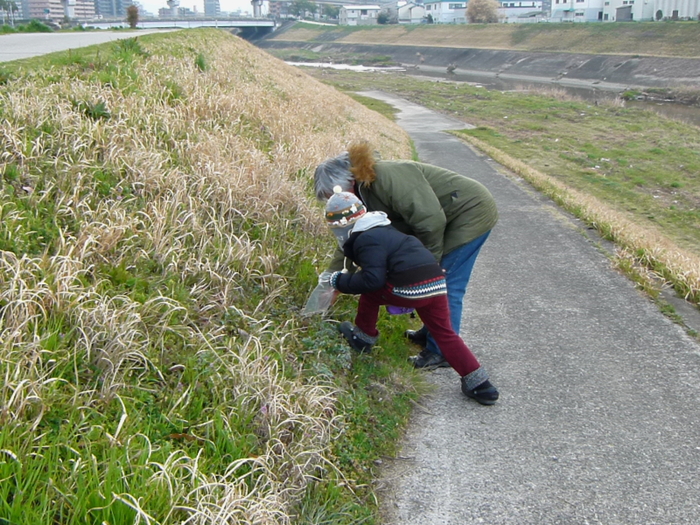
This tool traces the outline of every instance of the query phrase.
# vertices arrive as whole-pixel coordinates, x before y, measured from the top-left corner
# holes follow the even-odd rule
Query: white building
[[[655,0],[604,0],[602,21],[649,21],[653,20],[655,10],[654,8]]]
[[[42,21],[49,21],[60,22],[67,18],[81,20],[89,20],[94,19],[96,2],[91,0],[15,0],[17,5],[22,5],[22,14],[25,19],[36,19]]]
[[[605,0],[552,0],[550,22],[595,22],[603,20],[604,8],[603,10]],[[645,0],[639,0],[640,2]]]
[[[500,0],[499,17],[499,21],[506,23],[528,23],[545,21],[550,14],[543,12],[543,4],[542,0]]]
[[[118,18],[125,18],[128,7],[135,3],[131,0],[95,0],[94,2],[95,11],[95,15],[97,15],[101,18],[111,19]],[[144,10],[139,6],[139,11],[141,16],[144,16]]]
[[[347,5],[341,7],[339,11],[339,25],[357,26],[362,25],[374,25],[378,23],[377,19],[381,9],[379,5]]]
[[[672,20],[698,20],[700,16],[700,0],[655,0],[653,18],[657,20],[671,19]]]
[[[463,24],[467,23],[466,14],[467,0],[461,2],[457,1],[426,0],[424,3],[425,7],[425,13],[426,17],[432,20],[432,23],[441,24]]]
[[[212,17],[217,17],[221,15],[220,0],[204,0],[204,12],[205,16]]]
[[[425,8],[422,4],[418,4],[411,2],[398,2],[397,7],[397,16],[399,24],[419,24],[424,22],[426,14]]]

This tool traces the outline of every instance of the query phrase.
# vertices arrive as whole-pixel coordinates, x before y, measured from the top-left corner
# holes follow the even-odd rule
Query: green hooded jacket
[[[480,183],[457,173],[432,165],[409,161],[372,161],[370,169],[352,170],[356,180],[355,192],[369,210],[385,212],[395,228],[404,233],[416,236],[431,252],[439,263],[442,256],[490,231],[499,219],[494,199],[486,187]],[[329,269],[335,271],[344,268],[344,258],[341,251],[337,250]],[[350,155],[353,167],[362,164]]]

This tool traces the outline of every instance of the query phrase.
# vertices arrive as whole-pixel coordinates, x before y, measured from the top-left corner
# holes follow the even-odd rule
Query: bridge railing
[[[148,19],[139,21],[136,27],[142,29],[177,28],[181,29],[203,27],[234,28],[252,28],[256,27],[265,28],[272,28],[276,26],[275,20],[269,19],[257,19],[251,18],[233,19],[227,18],[225,19]],[[83,22],[85,26],[100,29],[125,28],[130,26],[125,20],[96,20]]]

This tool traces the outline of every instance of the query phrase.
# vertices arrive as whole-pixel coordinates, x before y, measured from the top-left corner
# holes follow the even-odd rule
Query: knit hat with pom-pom
[[[349,237],[355,222],[366,213],[366,209],[364,205],[357,196],[352,193],[347,192],[343,192],[341,186],[334,186],[334,193],[328,200],[325,208],[326,218],[329,226],[336,237],[341,247]]]

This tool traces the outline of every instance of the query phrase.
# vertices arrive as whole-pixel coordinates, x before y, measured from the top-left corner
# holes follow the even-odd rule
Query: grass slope
[[[389,448],[405,420],[415,390],[404,347],[388,337],[377,357],[354,357],[322,319],[303,320],[298,314],[333,244],[311,195],[311,169],[356,139],[369,139],[386,158],[411,156],[410,142],[401,128],[360,104],[223,31],[208,29],[153,35],[3,65],[0,96],[0,478],[0,523],[14,525],[108,523],[371,523],[375,511],[369,484],[376,455]],[[353,301],[339,301],[334,314],[349,318]],[[390,319],[384,323],[402,330],[407,320]]]
[[[303,42],[335,42],[340,43],[408,45],[528,51],[541,51],[579,53],[688,57],[700,58],[700,25],[696,22],[679,22],[673,23],[646,22],[640,23],[560,24],[528,24],[402,25],[342,27],[331,27],[299,23],[270,37],[275,40]]]

